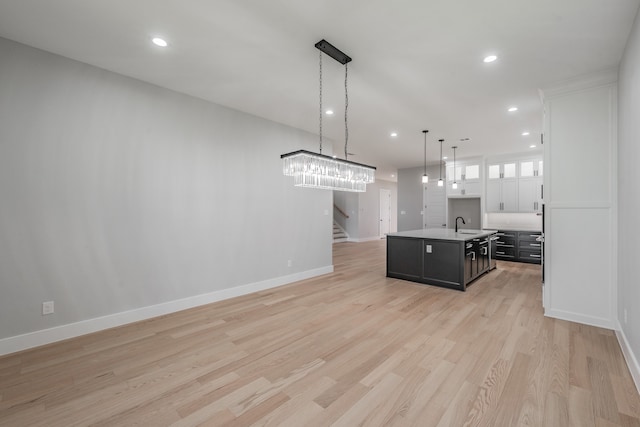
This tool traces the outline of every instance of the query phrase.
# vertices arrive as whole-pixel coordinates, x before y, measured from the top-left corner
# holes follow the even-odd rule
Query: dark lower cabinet
[[[478,271],[486,271],[490,269],[489,238],[485,238],[480,240],[478,243],[478,252],[477,256],[478,260]]]
[[[474,239],[467,241],[441,240],[393,236],[387,236],[387,277],[391,277],[466,291],[466,286],[480,275],[489,270],[489,238]]]
[[[391,277],[423,283],[463,290],[465,289],[463,257],[464,242],[422,239],[416,238],[387,236],[387,277]]]
[[[517,257],[518,261],[537,264],[541,264],[542,253],[541,250],[542,245],[541,240],[541,232],[518,231],[518,255]]]
[[[539,251],[537,252],[525,250],[521,250],[518,254],[518,261],[539,264],[541,263],[541,254]]]
[[[423,275],[423,254],[423,243],[421,239],[401,238],[387,238],[387,271],[393,273],[396,277],[411,280],[420,279]]]
[[[460,242],[456,242],[435,240],[423,240],[422,261],[423,261],[423,278],[441,286],[459,287],[461,274],[460,269]]]
[[[542,255],[540,238],[542,232],[521,231],[503,230],[499,230],[497,234],[498,239],[496,242],[496,259],[502,260],[540,264]]]
[[[496,246],[496,259],[501,260],[508,260],[513,261],[516,257],[516,252],[517,232],[509,231],[505,231],[499,230],[496,235],[497,239],[494,242]]]
[[[465,243],[464,276],[465,284],[470,282],[472,280],[476,273],[477,268],[476,263],[476,254],[473,247],[473,243]]]

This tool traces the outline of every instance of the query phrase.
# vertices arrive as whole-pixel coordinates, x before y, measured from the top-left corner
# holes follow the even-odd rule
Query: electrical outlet
[[[625,324],[627,324],[627,310],[625,307],[623,314],[624,319],[623,319]]]
[[[53,314],[54,312],[54,301],[48,301],[42,303],[42,315],[46,315]]]
[[[288,260],[287,262],[287,266],[290,267],[292,267],[292,260]]]
[[[471,222],[471,218],[468,218],[467,222],[469,223],[467,224],[471,224],[472,220]]]

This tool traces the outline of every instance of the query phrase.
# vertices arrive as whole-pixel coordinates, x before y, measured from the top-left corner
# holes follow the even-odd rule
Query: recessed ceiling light
[[[156,45],[160,47],[167,47],[168,45],[168,43],[162,38],[158,37],[154,37],[152,40],[152,42]]]
[[[390,136],[392,137],[396,137],[398,136],[397,132],[391,132]]]
[[[394,178],[396,176],[393,174],[391,174],[391,178]]]
[[[495,55],[488,55],[490,56],[486,56],[483,60],[483,62],[488,63],[495,62],[493,61],[497,60],[497,56]]]
[[[509,108],[508,107],[508,112],[514,112],[518,110],[518,108],[514,106],[513,106]]]
[[[449,158],[447,156],[443,156],[443,160],[447,160]]]
[[[530,134],[530,132],[529,131],[525,131],[520,135],[525,136],[529,136]]]
[[[334,111],[330,109],[329,109],[327,110],[326,111],[326,115],[333,115],[334,113]]]
[[[536,148],[536,145],[533,145],[533,144],[528,147],[532,148]]]

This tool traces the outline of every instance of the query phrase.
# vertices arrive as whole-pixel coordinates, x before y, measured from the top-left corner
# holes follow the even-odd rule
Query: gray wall
[[[364,193],[357,193],[334,191],[334,203],[350,216],[346,218],[340,214],[334,211],[334,218],[347,233],[350,240],[370,240],[379,236],[379,216],[380,189],[386,189],[390,190],[391,198],[391,221],[390,232],[397,232],[397,218],[396,214],[397,198],[397,184],[393,182],[377,179],[375,183],[367,185],[367,191]]]
[[[465,220],[466,224],[459,220],[459,228],[466,229],[482,229],[481,218],[482,218],[481,209],[481,198],[448,198],[448,228],[455,228],[455,221],[456,217],[461,216]]]
[[[638,120],[640,116],[640,18],[636,16],[636,21],[628,42],[620,68],[618,94],[619,98],[618,165],[618,265],[618,319],[636,359],[636,370],[640,369],[637,365],[640,358],[640,290],[637,265],[640,258],[640,248],[636,237],[637,219],[640,208],[640,192],[637,187],[640,180],[640,124]],[[627,312],[627,322],[623,321],[625,308]],[[636,383],[640,388],[640,377],[636,377]]]
[[[423,211],[423,186],[421,179],[424,172],[424,167],[418,167],[398,170],[398,206],[397,210],[398,214],[398,231],[403,231],[419,229],[423,229],[423,221],[421,212]],[[439,177],[439,166],[427,166],[427,171],[430,180],[429,185],[436,183]],[[445,180],[445,169],[443,165],[442,172],[442,176]]]
[[[358,193],[337,191],[333,191],[334,203],[338,207],[350,217],[346,218],[342,215],[334,211],[334,218],[339,225],[345,230],[348,236],[358,236],[358,225],[359,221],[358,210]]]
[[[375,184],[367,185],[367,193],[359,193],[359,212],[358,239],[363,240],[373,239],[379,237],[380,225],[380,189],[388,189],[391,193],[391,207],[392,215],[391,219],[390,232],[395,232],[397,227],[397,217],[395,216],[397,201],[397,184],[392,182],[380,180],[376,180]]]
[[[282,176],[280,154],[302,148],[316,150],[316,136],[38,50],[0,38],[0,290],[0,339],[17,335],[323,267],[331,266],[331,192],[292,187],[291,178]],[[41,316],[42,301],[55,300],[56,314]]]

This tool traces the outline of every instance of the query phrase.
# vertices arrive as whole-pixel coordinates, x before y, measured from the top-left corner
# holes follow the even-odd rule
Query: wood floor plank
[[[493,417],[493,413],[497,410],[500,400],[499,398],[501,394],[507,379],[510,365],[506,360],[498,358],[493,365],[479,390],[463,425],[466,427],[470,426],[489,425],[490,421]]]
[[[465,293],[385,277],[385,240],[359,243],[334,244],[334,273],[13,354],[0,357],[0,426],[166,426],[317,426],[340,425],[443,427],[448,426],[638,426],[640,422],[640,400],[613,331],[544,317],[541,305],[540,266],[498,261],[498,268],[476,280]]]
[[[592,395],[590,391],[576,386],[571,386],[569,393],[569,401],[568,408],[569,426],[574,427],[595,427],[595,420],[593,417],[593,406]]]

